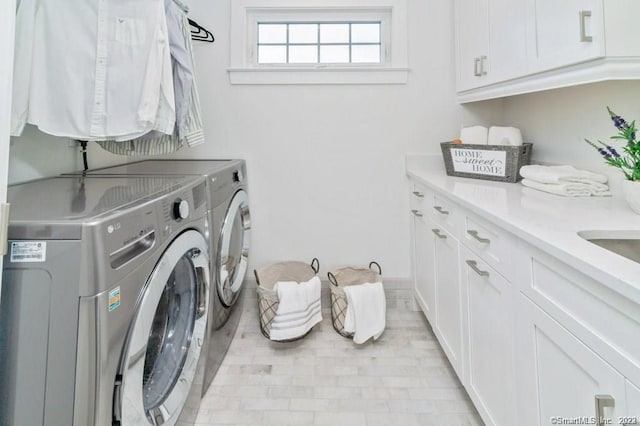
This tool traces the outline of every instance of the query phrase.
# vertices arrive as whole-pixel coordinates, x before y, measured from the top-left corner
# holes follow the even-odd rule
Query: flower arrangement
[[[618,129],[619,133],[611,137],[612,140],[623,140],[627,142],[623,148],[624,155],[620,155],[612,146],[606,144],[599,140],[597,144],[587,139],[584,140],[599,152],[607,164],[620,169],[624,174],[626,179],[632,181],[640,181],[640,142],[636,140],[636,131],[635,120],[630,124],[623,118],[615,113],[607,106],[607,110],[612,120],[614,125]]]

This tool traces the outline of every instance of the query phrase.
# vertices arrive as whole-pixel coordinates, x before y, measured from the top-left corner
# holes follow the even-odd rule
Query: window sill
[[[409,72],[408,68],[339,68],[333,67],[321,68],[277,67],[279,68],[228,68],[230,83],[234,85],[341,85],[364,84],[406,84]]]

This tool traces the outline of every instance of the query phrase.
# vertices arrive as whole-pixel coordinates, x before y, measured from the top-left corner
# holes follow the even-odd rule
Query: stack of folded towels
[[[607,177],[603,175],[579,169],[569,165],[550,166],[534,165],[527,165],[520,168],[520,174],[523,178],[521,182],[524,186],[538,190],[554,194],[571,197],[604,196],[611,196],[607,182]]]
[[[495,145],[521,146],[523,142],[521,131],[515,127],[510,127],[492,126],[489,128],[482,126],[470,126],[461,128],[459,141],[464,144]]]

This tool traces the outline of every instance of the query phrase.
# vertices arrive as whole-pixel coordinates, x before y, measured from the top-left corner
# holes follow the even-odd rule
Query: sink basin
[[[629,259],[640,264],[640,232],[636,231],[613,231],[609,232],[603,231],[584,231],[577,234],[587,241],[619,255]]]

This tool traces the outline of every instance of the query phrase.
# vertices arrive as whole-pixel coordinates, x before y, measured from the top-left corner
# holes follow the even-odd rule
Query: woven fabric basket
[[[261,332],[265,337],[270,338],[271,325],[278,309],[279,301],[277,293],[274,289],[275,284],[279,281],[287,281],[304,282],[308,281],[316,275],[319,270],[319,262],[316,257],[309,263],[297,261],[291,261],[276,263],[263,268],[259,270],[254,270],[254,274],[256,278],[260,326]],[[287,342],[297,340],[305,336],[306,334],[294,339],[284,340],[279,340],[279,342]]]
[[[335,330],[344,337],[348,338],[352,338],[354,333],[345,332],[344,328],[346,312],[348,304],[347,297],[344,291],[344,287],[352,285],[357,285],[367,283],[381,282],[381,270],[380,265],[376,262],[372,261],[367,268],[358,268],[348,267],[340,268],[333,272],[328,272],[328,278],[330,282],[332,323]],[[377,270],[372,269],[372,266],[376,266]]]

